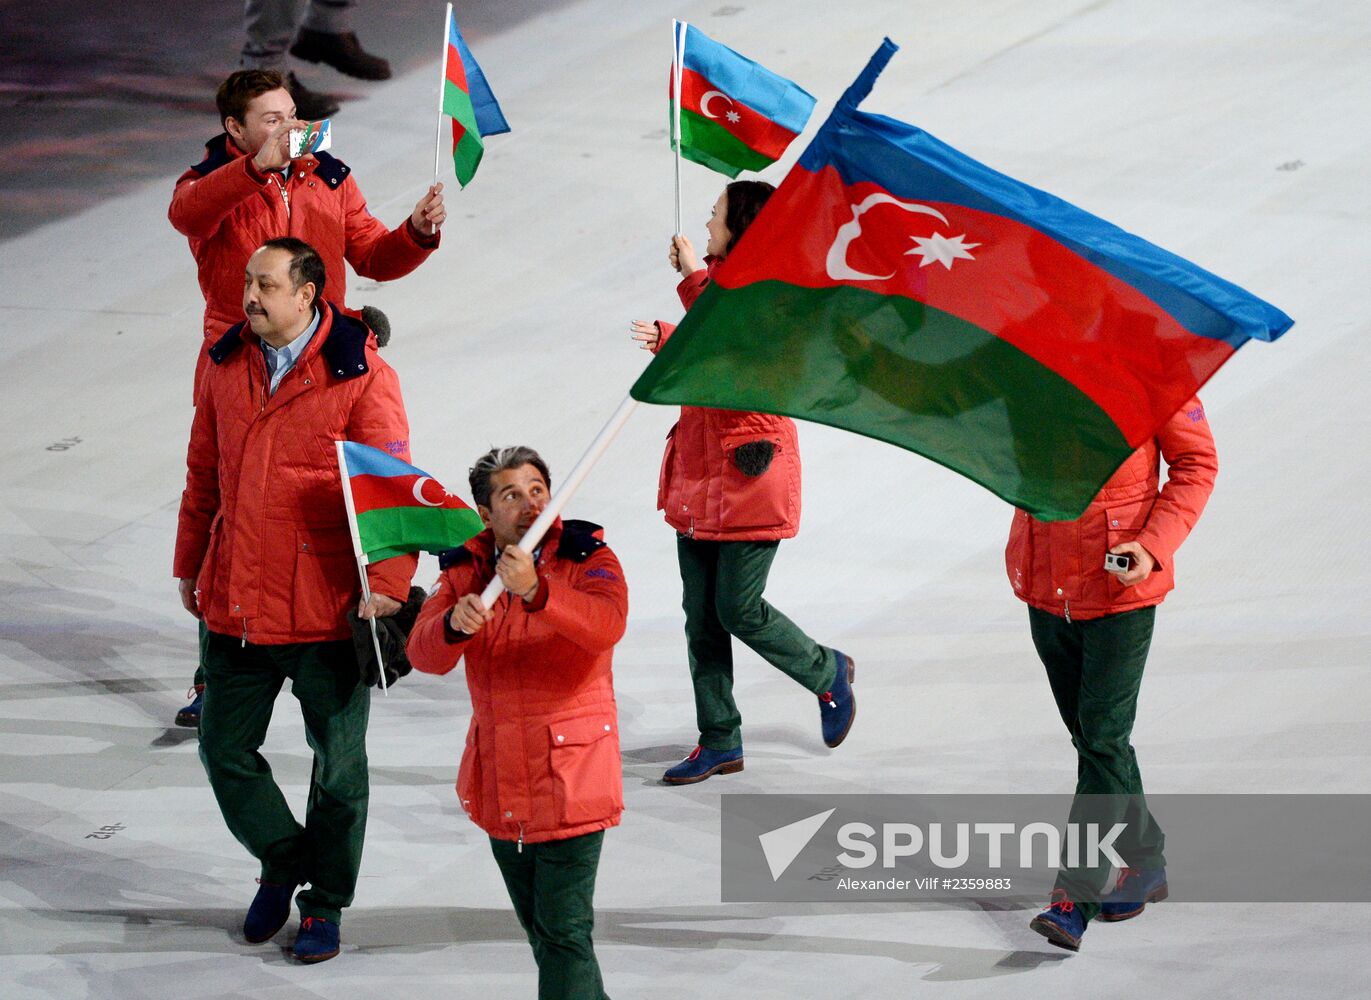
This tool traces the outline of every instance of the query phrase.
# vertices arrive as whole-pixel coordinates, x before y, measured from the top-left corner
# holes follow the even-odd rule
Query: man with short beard
[[[304,242],[290,237],[267,241],[246,263],[242,304],[248,322],[234,325],[212,346],[191,433],[173,565],[183,606],[207,627],[200,755],[228,829],[261,864],[259,887],[242,927],[250,943],[266,942],[286,924],[297,885],[310,884],[296,899],[302,919],[293,954],[303,962],[321,962],[339,953],[341,910],[351,903],[358,876],[368,804],[366,733],[370,693],[361,679],[347,614],[355,606],[362,618],[392,616],[407,598],[417,558],[406,554],[366,566],[371,599],[363,600],[342,497],[334,441],[358,441],[408,461],[408,424],[395,372],[379,357],[370,330],[323,297],[327,273],[319,255]],[[304,824],[297,822],[261,753],[275,700],[287,678],[301,707],[314,765]]]

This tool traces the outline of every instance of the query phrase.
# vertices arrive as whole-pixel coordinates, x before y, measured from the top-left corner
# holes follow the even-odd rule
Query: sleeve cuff
[[[550,588],[546,577],[540,577],[538,587],[532,600],[524,600],[525,611],[534,612],[542,610],[547,604]]]
[[[464,642],[474,637],[475,635],[453,628],[450,618],[451,609],[450,609],[443,614],[443,625],[445,637],[450,644],[456,644]]]
[[[408,234],[417,245],[425,249],[435,249],[439,243],[441,232],[436,230],[432,235],[427,236],[421,233],[413,223],[412,218],[407,218],[405,224]]]

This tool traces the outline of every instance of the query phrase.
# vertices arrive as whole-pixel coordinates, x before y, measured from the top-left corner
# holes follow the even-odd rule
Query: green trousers
[[[369,689],[361,684],[352,641],[267,645],[243,644],[241,639],[210,632],[206,649],[204,702],[199,730],[200,756],[229,831],[260,861],[262,881],[311,885],[295,899],[302,915],[339,922],[341,910],[352,901],[358,876],[366,822],[369,791],[365,738],[369,712]],[[288,678],[302,711],[307,742],[315,757],[303,827],[294,817],[261,752],[277,695]]]
[[[1072,622],[1035,608],[1029,608],[1030,628],[1035,647],[1043,663],[1061,717],[1069,732],[1078,757],[1076,792],[1069,821],[1078,824],[1097,823],[1102,833],[1120,821],[1127,827],[1112,844],[1128,867],[1150,869],[1164,867],[1164,834],[1148,810],[1131,737],[1141,681],[1153,631],[1156,606],[1093,619]],[[1056,881],[1089,920],[1099,913],[1099,899],[1110,870],[1107,860],[1091,867],[1083,855],[1080,865],[1061,867]]]
[[[604,833],[600,831],[566,839],[519,845],[514,842],[491,838],[491,848],[509,893],[517,917],[530,942],[538,968],[538,1000],[607,1000],[599,966],[593,950],[593,894]]]
[[[768,575],[779,542],[712,542],[677,536],[678,560],[682,579],[688,658],[693,684],[700,744],[711,750],[729,750],[741,746],[741,717],[733,697],[732,637],[736,637],[767,661],[816,695],[831,689],[838,668],[833,651],[816,643],[797,626],[762,598]]]

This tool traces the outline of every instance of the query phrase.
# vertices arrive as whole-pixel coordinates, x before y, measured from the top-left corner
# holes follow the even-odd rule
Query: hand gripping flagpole
[[[607,449],[621,428],[638,405],[638,401],[630,396],[626,396],[546,507],[518,543],[518,547],[527,553],[532,553],[566,504],[574,494],[591,469]],[[485,608],[490,609],[506,588],[497,574],[481,594],[481,600]]]
[[[438,91],[438,109],[435,142],[435,160],[433,180],[434,185],[438,184],[442,154],[442,132],[444,99],[446,88],[446,69],[453,14],[453,4],[447,3],[445,25],[442,40],[442,54],[439,62],[440,80]]]
[[[671,123],[673,143],[675,154],[675,235],[682,235],[681,136],[681,94],[685,37],[688,27],[687,23],[673,20],[673,42]]]
[[[343,440],[335,441],[338,463],[348,519],[348,523],[357,563],[364,602],[370,602],[371,594],[366,569],[368,561],[360,542],[354,500],[352,495]],[[368,619],[380,675],[380,685],[384,695],[388,697],[385,667],[375,617]]]

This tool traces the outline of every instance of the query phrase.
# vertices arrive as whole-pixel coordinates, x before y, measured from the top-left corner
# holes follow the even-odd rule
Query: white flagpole
[[[354,501],[350,487],[348,470],[343,441],[335,440],[338,463],[348,519],[349,528],[356,558],[364,601],[369,602],[372,597],[366,572],[367,558],[361,546]],[[380,675],[380,684],[384,695],[388,697],[388,690],[385,672],[385,665],[379,642],[376,622],[373,617],[369,622]]]
[[[453,5],[449,2],[446,6],[445,25],[442,40],[442,54],[439,65],[440,71],[440,82],[438,94],[438,109],[435,142],[435,159],[433,181],[434,186],[438,183],[441,165],[442,145],[443,103],[446,80],[446,65],[449,39],[451,34],[451,27],[453,16]]]
[[[518,547],[526,552],[533,553],[549,528],[579,487],[591,469],[603,454],[639,403],[630,396],[626,396],[610,419],[602,429],[549,503],[518,543]],[[482,603],[487,609],[491,608],[505,588],[497,574],[481,594]]]
[[[682,228],[681,141],[681,94],[685,37],[688,27],[687,23],[673,20],[672,106],[671,110],[675,157],[675,235],[681,235]]]

